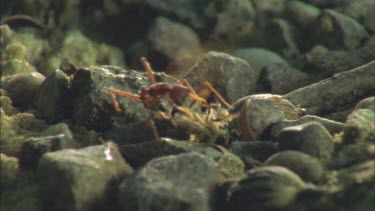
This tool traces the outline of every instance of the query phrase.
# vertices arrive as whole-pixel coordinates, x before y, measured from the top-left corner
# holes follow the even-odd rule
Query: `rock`
[[[287,120],[280,122],[277,123],[273,125],[270,131],[270,139],[274,140],[278,138],[282,129],[292,126],[295,126],[311,122],[317,122],[324,126],[329,132],[332,136],[341,132],[344,128],[344,124],[340,122],[332,121],[334,120],[327,119],[317,116],[310,115],[306,115],[296,120]]]
[[[325,53],[321,54],[321,56],[315,58],[311,63],[310,69],[316,72],[320,72],[324,73],[323,78],[329,77],[337,73],[350,70],[358,67],[365,64],[373,61],[375,57],[375,36],[372,36],[363,46],[363,47],[356,50],[343,52],[331,51],[333,52]]]
[[[12,100],[12,104],[16,107],[27,108],[31,108],[33,104],[38,91],[40,86],[46,77],[37,72],[29,72],[27,73],[21,73],[2,78],[1,85],[2,89],[6,90],[7,94]]]
[[[242,39],[246,38],[251,32],[254,24],[255,15],[255,11],[250,1],[234,0],[221,0],[220,3],[215,6],[221,9],[215,14],[217,18],[211,37],[222,40],[229,43],[235,43]]]
[[[288,1],[285,6],[285,8],[283,12],[287,20],[295,24],[303,29],[305,29],[309,27],[313,24],[314,24],[316,20],[320,13],[320,9],[319,8],[300,1],[292,0],[294,1]]]
[[[215,52],[211,51],[206,54],[205,55],[200,62],[197,63],[189,72],[185,77],[190,83],[194,86],[198,85],[205,81],[210,82],[221,95],[231,103],[235,102],[235,101],[241,97],[249,94],[255,92],[255,75],[254,71],[246,62],[242,60],[223,53]]]
[[[323,176],[324,170],[323,166],[318,159],[312,157],[307,154],[297,151],[287,150],[288,151],[283,151],[275,154],[268,158],[264,163],[264,165],[270,165],[281,166],[287,168],[291,170],[301,177],[304,181],[313,182],[319,182]]]
[[[266,161],[266,159],[277,151],[277,147],[274,142],[260,141],[254,141],[250,142],[246,141],[236,141],[231,144],[230,148],[230,152],[236,155],[241,158],[241,159],[245,164],[245,168],[248,169],[260,166],[265,159]]]
[[[122,52],[118,48],[104,44],[96,42],[83,35],[80,31],[76,30],[68,30],[61,39],[56,40],[61,46],[59,50],[49,55],[41,67],[42,70],[47,71],[46,74],[56,69],[60,65],[62,60],[65,59],[69,60],[70,62],[78,67],[87,67],[95,65],[113,65],[117,66],[124,67],[125,65]]]
[[[120,146],[120,150],[122,154],[130,164],[135,168],[139,168],[143,166],[153,159],[159,158],[164,156],[182,154],[182,153],[193,152],[197,153],[202,154],[212,159],[217,162],[218,168],[223,175],[227,177],[237,177],[242,175],[243,171],[244,165],[240,158],[221,147],[216,147],[199,143],[183,141],[179,141],[168,139],[163,139],[160,141],[150,141],[142,143],[136,144],[128,144]]]
[[[1,108],[3,111],[5,115],[10,116],[14,115],[14,114],[18,113],[18,110],[12,106],[12,102],[11,100],[8,96],[4,96],[3,97],[3,93],[1,93],[2,96],[0,96],[0,102]],[[1,90],[0,88],[0,92],[3,92],[2,88]]]
[[[346,144],[350,144],[362,142],[367,141],[371,142],[375,142],[375,112],[369,109],[356,109],[348,116],[344,126],[342,141],[342,142]]]
[[[363,23],[365,28],[366,28],[367,31],[374,33],[375,31],[375,6],[373,6],[369,13],[364,17],[364,23]]]
[[[48,152],[52,152],[64,149],[75,149],[79,148],[79,144],[73,139],[73,136],[67,125],[64,123],[59,123],[51,126],[41,133],[40,132],[40,137],[29,138],[23,143],[22,148],[20,154],[20,163],[23,168],[31,168],[33,169],[37,167],[40,158],[44,154]]]
[[[269,47],[272,50],[280,54],[289,61],[295,61],[298,57],[300,55],[300,51],[295,37],[295,30],[292,25],[289,24],[286,20],[279,18],[274,18],[268,23],[267,30],[269,37],[267,38]]]
[[[375,155],[375,144],[373,143],[367,142],[363,142],[361,143],[360,143],[345,145],[337,152],[333,158],[330,163],[330,166],[334,168],[344,168],[348,166],[362,162],[367,160],[371,160]]]
[[[134,175],[130,177],[121,184],[119,190],[119,200],[123,210],[163,210],[167,211],[172,210],[210,210],[210,200],[214,193],[214,187],[223,179],[220,173],[216,167],[216,163],[212,159],[197,153],[183,153],[185,154],[167,156],[152,160]]]
[[[36,97],[36,116],[45,120],[50,123],[55,123],[64,118],[68,117],[68,112],[71,112],[71,106],[72,100],[69,94],[69,80],[66,74],[61,71],[62,70],[57,69],[49,75],[41,85]]]
[[[195,64],[199,55],[203,54],[199,38],[197,34],[193,30],[186,26],[170,20],[164,17],[158,17],[151,29],[147,37],[147,41],[146,45],[150,48],[148,53],[150,62],[155,66],[166,66],[173,62],[173,70],[171,66],[167,67],[166,72],[172,75],[183,75],[189,68]]]
[[[330,159],[335,148],[332,136],[329,133],[319,122],[311,122],[300,125],[284,128],[280,133],[278,140],[279,145],[279,149],[283,151],[286,150],[295,150],[303,152],[316,158],[321,161],[326,161]]]
[[[353,19],[344,15],[339,13],[332,10],[323,10],[318,19],[318,24],[319,28],[317,32],[316,38],[320,41],[320,43],[334,49],[337,48],[342,48],[352,50],[362,46],[363,43],[369,36],[365,29],[357,22]]]
[[[369,109],[373,111],[374,113],[375,111],[375,97],[373,96],[374,97],[369,97],[362,100],[357,104],[354,110],[363,109]]]
[[[115,209],[117,205],[116,198],[117,186],[122,180],[133,172],[132,168],[123,160],[116,145],[112,143],[107,143],[102,145],[89,147],[78,150],[74,150],[70,149],[47,153],[43,155],[39,162],[37,172],[39,183],[45,206],[49,209],[54,210],[102,210]]]
[[[36,72],[36,71],[35,67],[28,62],[26,58],[26,54],[27,50],[25,46],[20,43],[14,43],[6,45],[5,51],[3,48],[5,47],[1,46],[1,50],[3,52],[1,58],[1,73],[3,76],[17,74],[25,73]]]
[[[229,210],[273,210],[287,207],[289,205],[295,201],[297,195],[302,189],[306,187],[305,183],[301,180],[297,174],[283,167],[275,166],[268,166],[266,167],[261,167],[249,170],[246,176],[238,181],[234,182],[228,189],[227,196]]]
[[[371,0],[360,0],[356,2],[354,1],[342,1],[342,3],[336,6],[334,9],[335,10],[350,17],[354,19],[361,20],[367,15],[368,15],[374,12],[375,6],[375,2]]]
[[[298,88],[308,85],[309,80],[309,76],[305,73],[298,70],[286,64],[278,63],[268,65],[264,67],[258,80],[258,86],[257,91],[262,92],[277,94],[285,94]]]
[[[253,69],[255,73],[255,79],[258,80],[258,78],[262,70],[265,66],[277,63],[287,64],[287,62],[275,52],[262,48],[239,48],[232,53],[233,56],[240,58],[246,61]]]
[[[281,13],[283,10],[285,6],[285,0],[253,0],[252,2],[257,13],[268,13],[273,15],[277,15]]]
[[[14,157],[8,156],[6,154],[0,153],[0,157],[1,169],[0,173],[1,183],[1,188],[13,183],[16,180],[20,170],[19,167],[18,159]]]
[[[77,124],[83,125],[89,129],[99,131],[104,131],[116,126],[121,126],[139,121],[144,121],[150,117],[150,111],[143,106],[141,102],[124,97],[116,96],[118,103],[122,110],[120,113],[116,112],[113,106],[109,92],[109,88],[116,88],[126,92],[137,94],[142,86],[149,86],[150,84],[145,73],[141,73],[133,70],[125,70],[121,68],[112,66],[95,66],[88,68],[82,68],[78,69],[72,81],[71,91],[73,94],[73,104],[72,115]],[[176,83],[176,79],[167,76],[161,73],[155,73],[156,81],[165,81],[173,83]]]
[[[250,95],[242,98],[233,104],[234,109],[230,112],[234,113],[238,113],[240,116],[232,121],[232,127],[240,136],[242,140],[255,140],[261,136],[270,126],[278,122],[285,120],[295,120],[299,118],[302,114],[302,110],[297,108],[291,103],[280,95],[264,94],[259,94],[255,95]]]
[[[1,129],[0,138],[1,152],[11,156],[19,156],[20,151],[22,146],[26,139],[30,137],[37,136],[41,131],[46,130],[47,126],[44,121],[40,120],[41,119],[36,119],[34,115],[29,113],[18,113],[11,116],[7,116],[2,108],[0,108],[0,117],[1,123],[0,121]]]

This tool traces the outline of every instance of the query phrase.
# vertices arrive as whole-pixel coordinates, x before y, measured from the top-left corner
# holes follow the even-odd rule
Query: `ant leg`
[[[212,84],[206,81],[207,82],[203,82],[202,85],[205,86],[210,89],[215,96],[228,108],[231,109],[233,108],[232,105],[229,104],[216,90],[212,85]]]
[[[116,112],[121,112],[121,109],[119,105],[117,100],[116,99],[115,94],[109,90],[109,93],[111,97],[112,104]]]
[[[153,71],[150,64],[145,57],[142,57],[140,60],[143,66],[147,73],[150,83],[151,84],[155,84],[156,82],[155,80]]]
[[[158,133],[156,128],[155,123],[152,119],[148,119],[148,120],[147,122],[151,130],[153,136],[155,140],[160,141],[160,137]]]
[[[136,95],[126,92],[117,89],[111,88],[108,91],[111,97],[111,99],[114,109],[118,112],[122,111],[119,105],[117,100],[116,99],[115,94],[116,94],[135,100],[140,100],[140,97],[137,95]]]
[[[190,91],[189,96],[194,100],[190,106],[188,107],[191,107],[195,102],[196,101],[203,102],[201,103],[207,104],[207,103],[206,99],[203,98],[198,95],[197,94],[190,84],[189,82],[184,79],[181,79],[179,82],[179,84],[185,85],[189,90]]]

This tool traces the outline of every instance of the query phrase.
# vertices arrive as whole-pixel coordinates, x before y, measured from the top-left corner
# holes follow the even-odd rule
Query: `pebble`
[[[106,143],[106,144],[84,148],[79,150],[67,149],[54,152],[50,152],[43,155],[39,162],[37,170],[37,174],[41,193],[42,193],[44,205],[50,210],[62,211],[63,210],[77,210],[88,211],[93,209],[94,206],[96,210],[111,210],[117,207],[116,193],[118,184],[133,172],[132,168],[124,161],[120,154],[116,145],[112,143]]]
[[[283,151],[286,150],[294,150],[303,152],[311,156],[316,158],[321,161],[326,161],[330,159],[335,149],[335,145],[332,137],[326,129],[319,123],[314,121],[296,126],[287,127],[283,129],[280,133],[278,140],[279,145],[279,149]]]
[[[20,107],[24,109],[27,108],[32,108],[34,102],[38,91],[45,78],[43,75],[37,72],[30,72],[26,73],[21,73],[2,78],[1,88],[5,90],[7,94],[12,100],[12,105],[16,107]]]
[[[258,80],[258,84],[257,89],[258,92],[263,92],[275,94],[285,94],[298,88],[308,85],[309,81],[309,75],[288,65],[289,64],[276,63],[274,64],[268,65],[264,67]]]
[[[210,210],[210,203],[214,193],[214,188],[223,178],[216,166],[215,161],[208,157],[198,153],[191,152],[178,155],[171,155],[155,159],[146,164],[142,169],[126,180],[122,182],[119,188],[119,199],[122,210],[162,210],[166,211],[177,210],[184,210],[188,209],[192,211]]]
[[[200,84],[205,81],[210,82],[219,93],[226,99],[231,103],[235,102],[237,100],[241,97],[253,93],[255,90],[255,80],[256,80],[254,71],[244,60],[228,55],[228,54],[211,51],[205,54],[201,60],[193,67],[185,77],[186,80],[190,82],[194,87]]]
[[[264,165],[272,165],[285,167],[294,172],[301,177],[304,181],[311,182],[319,182],[323,176],[324,170],[322,163],[317,159],[302,152],[297,151],[287,150],[288,151],[283,151],[275,154],[270,157],[265,161],[264,160]]]

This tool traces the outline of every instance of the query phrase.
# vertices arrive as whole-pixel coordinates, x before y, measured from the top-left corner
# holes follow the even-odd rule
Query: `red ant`
[[[131,99],[138,100],[142,102],[145,108],[151,109],[159,105],[161,99],[168,96],[172,101],[175,105],[181,105],[186,99],[189,95],[193,99],[207,104],[206,100],[198,96],[190,85],[186,80],[181,80],[179,84],[172,85],[164,82],[156,83],[155,80],[153,71],[149,63],[146,58],[142,57],[141,61],[147,73],[151,86],[147,87],[143,86],[140,90],[138,95],[127,92],[122,91],[114,88],[110,88],[109,91],[114,107],[116,111],[121,111],[121,110],[115,98],[114,94],[118,94]],[[185,84],[186,86],[181,85]]]
[[[191,107],[196,101],[201,102],[205,105],[203,107],[211,108],[205,99],[207,99],[212,93],[224,104],[229,108],[233,107],[224,100],[216,90],[212,86],[209,82],[202,83],[200,91],[198,95],[187,81],[183,79],[177,84],[172,85],[168,83],[164,82],[156,83],[153,71],[150,64],[143,56],[140,60],[146,72],[151,85],[148,87],[142,86],[138,94],[134,94],[127,92],[122,91],[118,89],[112,88],[109,89],[109,93],[115,110],[120,112],[121,110],[117,101],[114,94],[116,94],[135,100],[141,101],[146,109],[155,109],[159,105],[162,98],[169,97],[174,104],[178,107],[182,105],[188,96],[192,98],[193,100],[189,107]],[[161,140],[160,139],[153,120],[149,119],[148,121],[152,130],[154,136],[157,140]],[[171,119],[162,112],[159,112],[160,116],[166,119]],[[181,108],[184,112],[182,113],[190,113],[188,108],[185,109]],[[192,115],[186,115],[190,117],[191,121],[195,121]],[[209,115],[209,111],[207,114]]]

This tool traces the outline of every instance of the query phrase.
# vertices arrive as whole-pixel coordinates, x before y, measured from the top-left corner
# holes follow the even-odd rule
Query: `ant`
[[[152,69],[150,64],[144,56],[140,60],[146,72],[151,85],[149,87],[143,86],[137,94],[134,94],[110,87],[109,91],[114,109],[118,112],[122,111],[115,97],[115,94],[123,96],[134,100],[141,101],[144,107],[148,109],[155,110],[160,104],[161,99],[168,97],[173,103],[175,105],[171,112],[171,116],[169,117],[161,111],[157,112],[163,119],[174,120],[188,131],[202,131],[198,133],[205,133],[208,124],[212,122],[212,118],[209,118],[212,108],[217,108],[207,103],[206,99],[212,94],[213,94],[226,106],[231,109],[232,107],[213,87],[209,82],[203,82],[200,87],[198,95],[189,83],[185,79],[180,80],[178,84],[171,84],[164,82],[155,83],[154,72]],[[202,108],[206,108],[206,118],[200,118],[198,114],[191,112],[189,108],[193,106],[197,102],[202,102]],[[153,135],[156,140],[160,140],[160,139],[153,120],[150,118],[148,122],[153,133]],[[188,97],[189,97],[193,100],[188,107],[182,106]],[[199,130],[190,128],[196,127],[197,123]]]

